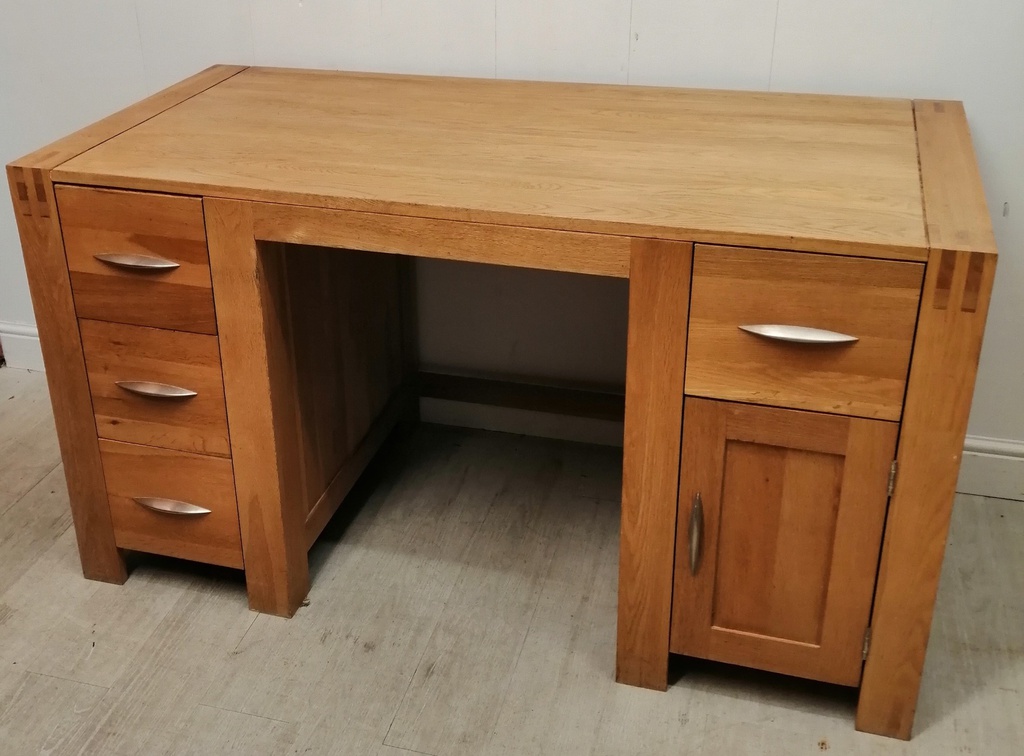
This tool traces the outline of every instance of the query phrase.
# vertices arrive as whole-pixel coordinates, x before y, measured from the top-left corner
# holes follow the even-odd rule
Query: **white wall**
[[[970,427],[976,449],[1024,450],[1024,305],[1024,66],[1024,4],[1018,0],[715,0],[450,0],[433,3],[416,0],[112,0],[97,4],[71,0],[5,0],[0,13],[0,159],[4,162],[214,62],[229,62],[447,74],[887,95],[964,100],[969,115],[1002,255]],[[469,338],[506,340],[489,346],[513,372],[565,357],[550,345],[570,338],[534,316],[516,322],[526,328],[513,347],[511,329],[483,330],[446,340],[439,332],[425,332],[425,358],[432,363],[460,359]],[[11,210],[0,202],[0,340],[13,322],[23,335],[33,320]],[[452,301],[487,277],[495,288],[515,284],[500,270],[471,275],[433,267],[423,272],[433,288],[428,300]],[[586,357],[596,377],[621,366],[623,345],[616,340]],[[574,287],[567,297],[586,298],[590,283]],[[985,438],[1019,441],[1016,445],[989,443]],[[442,310],[427,315],[446,323]]]

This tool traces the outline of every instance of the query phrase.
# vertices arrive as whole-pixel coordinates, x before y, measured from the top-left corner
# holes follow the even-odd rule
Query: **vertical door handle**
[[[697,492],[692,499],[688,533],[690,567],[692,575],[696,575],[698,570],[702,551],[702,543],[704,523],[703,507],[701,493]]]

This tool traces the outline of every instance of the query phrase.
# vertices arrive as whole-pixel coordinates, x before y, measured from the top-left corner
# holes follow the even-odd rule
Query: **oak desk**
[[[393,426],[415,410],[418,393],[441,391],[450,398],[507,395],[487,383],[417,375],[409,258],[422,256],[630,278],[616,678],[625,683],[665,689],[670,651],[859,686],[858,728],[905,738],[910,735],[997,255],[963,110],[960,103],[353,74],[217,66],[11,164],[7,167],[48,375],[84,574],[111,583],[127,579],[122,549],[163,553],[244,569],[252,608],[290,616],[308,593],[308,549]],[[607,411],[610,398],[532,389],[522,394],[583,413]]]

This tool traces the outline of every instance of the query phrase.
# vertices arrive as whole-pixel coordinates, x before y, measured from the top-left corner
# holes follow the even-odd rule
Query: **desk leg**
[[[618,608],[616,680],[630,685],[665,690],[667,686],[671,610],[688,305],[692,262],[692,244],[636,239],[631,250],[628,341]]]
[[[872,620],[872,638],[861,686],[856,723],[859,730],[906,739],[910,739],[955,491],[996,260],[995,255],[934,250],[929,257],[898,451],[898,477],[889,508]]]
[[[48,170],[10,166],[7,170],[41,344],[55,423],[64,469],[83,573],[89,579],[121,584],[127,579],[125,563],[115,543],[98,443],[84,356],[58,217],[56,201]]]
[[[269,289],[277,278],[260,254],[254,236],[251,204],[232,200],[204,199],[204,207],[217,314],[217,319],[249,604],[254,610],[290,617],[308,594],[309,579],[305,532],[306,511],[301,494],[295,444],[285,443],[290,402],[276,400],[272,390],[288,385],[288,376],[280,374],[289,363],[281,314],[275,311],[275,300]]]

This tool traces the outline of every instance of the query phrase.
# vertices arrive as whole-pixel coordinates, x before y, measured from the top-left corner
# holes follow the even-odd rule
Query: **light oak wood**
[[[990,217],[963,104],[955,101],[914,100],[913,104],[918,142],[922,187],[928,242],[931,249],[997,254],[997,250]]]
[[[857,715],[857,729],[906,739],[910,739],[951,513],[997,257],[991,254],[935,250],[929,263],[899,447],[899,474],[889,511],[872,622],[874,637],[865,669]],[[943,287],[946,270],[952,268],[948,289]]]
[[[912,732],[958,474],[996,265],[996,248],[964,110],[960,103],[915,101],[915,115],[918,130],[922,185],[930,251],[899,448],[899,475],[888,515],[873,613],[874,638],[864,673],[856,720],[857,729],[909,740]]]
[[[210,67],[100,120],[14,161],[10,165],[30,170],[21,183],[26,188],[22,190],[20,185],[15,193],[21,202],[33,202],[31,189],[44,186],[32,169],[47,171],[88,150],[138,125],[245,70],[246,66],[239,66],[218,64]]]
[[[397,391],[370,426],[366,434],[347,455],[335,474],[312,506],[306,520],[306,548],[311,548],[362,474],[394,429],[402,420],[415,413],[418,399],[403,388]]]
[[[293,243],[326,245],[388,253],[602,275],[624,278],[628,276],[630,237],[455,221],[260,203],[254,206],[255,232],[258,239]]]
[[[59,190],[124,201],[106,211],[66,216],[70,258],[92,242],[94,217],[106,239],[145,246],[182,236],[167,228],[139,233],[163,211],[127,213],[140,202],[190,207],[185,245],[196,245],[198,196],[207,198],[217,303],[229,311],[175,309],[185,322],[159,326],[220,333],[251,605],[285,615],[294,611],[309,585],[305,550],[381,441],[408,396],[401,385],[415,374],[413,300],[402,254],[638,278],[631,316],[626,419],[617,676],[640,685],[665,686],[668,643],[691,242],[756,247],[775,264],[802,250],[800,266],[819,260],[838,270],[876,257],[883,283],[800,276],[795,261],[781,278],[726,289],[730,306],[767,295],[776,314],[813,288],[818,314],[835,310],[832,288],[899,330],[870,334],[882,359],[857,365],[806,364],[801,375],[776,376],[770,359],[729,367],[714,383],[749,379],[758,395],[727,398],[823,410],[853,427],[868,422],[851,416],[899,419],[915,285],[897,260],[926,263],[932,308],[948,315],[924,315],[911,371],[903,435],[921,481],[959,454],[996,251],[961,105],[947,103],[311,72],[223,67],[212,70],[7,168],[27,258],[35,305],[49,308],[39,326],[60,376],[52,378],[63,447],[73,442],[81,459],[68,465],[76,525],[82,524],[83,561],[120,580],[124,573],[112,535],[74,306],[89,305],[89,283],[72,297],[50,178],[85,186]],[[908,735],[925,646],[952,484],[941,475],[903,505],[893,504],[875,614],[887,665],[865,676],[860,718],[863,728]],[[304,273],[306,284],[289,283],[299,242],[387,252],[392,262],[348,272],[369,282],[343,318],[319,284],[349,292],[326,268]],[[101,291],[98,318],[119,322],[116,289]],[[948,427],[928,413],[944,398],[958,408]],[[346,320],[363,327],[377,348],[345,336]],[[808,615],[795,614],[783,630],[807,638]],[[331,314],[323,324],[302,310],[306,302]],[[818,433],[816,449],[838,447],[837,436]],[[315,349],[325,339],[353,360]],[[428,750],[459,740],[431,734]],[[803,430],[775,441],[797,444]]]
[[[53,190],[47,171],[9,165],[7,171],[40,340],[66,478],[83,574],[88,578],[122,584],[128,578],[124,561],[116,547],[106,494],[85,365]],[[22,201],[20,187],[25,184],[27,176],[32,176],[28,203]]]
[[[398,391],[406,376],[401,305],[401,258],[364,252],[274,243],[259,244],[268,310],[279,318],[271,327],[282,330],[284,352],[276,357],[278,382],[271,387],[275,414],[282,416],[281,440],[297,454],[299,494],[306,510],[305,541],[310,546],[386,437],[410,405],[408,392]]]
[[[199,198],[58,186],[56,191],[76,308],[79,317],[212,334],[217,332],[201,201]],[[178,268],[163,272],[141,272],[116,268],[97,259],[96,255],[110,253],[155,256],[178,264]]]
[[[218,317],[236,333],[220,335],[228,415],[252,608],[290,616],[301,602],[309,585],[305,550],[326,523],[401,413],[386,410],[405,379],[399,258],[363,252],[257,241],[250,204],[205,200],[214,281],[218,292]]]
[[[100,446],[116,541],[119,547],[238,568],[243,566],[233,474],[230,460],[101,439]],[[135,502],[135,497],[155,497],[169,499],[209,509],[211,513],[200,515],[178,515],[155,512]]]
[[[55,174],[61,181],[208,195],[411,216],[708,242],[923,259],[925,244],[912,107],[904,100],[401,76],[250,68],[209,91],[66,164]]]
[[[280,301],[272,296],[267,271],[253,235],[251,206],[247,203],[207,198],[204,203],[212,275],[218,298],[218,324],[225,392],[249,604],[254,610],[286,616],[293,615],[310,589],[304,529],[308,508],[303,496],[298,451],[288,432],[297,426],[294,416],[283,418],[283,411],[295,412],[295,406],[282,403],[275,414],[272,387],[286,385],[288,372],[287,337],[282,325],[288,322],[278,309]]]
[[[80,326],[98,434],[102,438],[228,457],[230,450],[218,341],[215,336],[202,335],[81,319]],[[116,385],[123,381],[140,381],[161,383],[197,392],[192,398],[157,398],[138,395]]]
[[[860,682],[863,642],[868,622],[884,519],[890,465],[894,457],[898,426],[893,423],[686,398],[682,444],[671,651],[850,686]],[[702,552],[694,574],[688,547],[690,507],[699,493],[703,501]]]
[[[691,395],[892,420],[900,419],[924,270],[920,264],[774,251],[697,246],[695,252],[685,392]],[[739,325],[776,324],[818,328],[858,337],[856,343],[827,345],[783,343],[740,330]]]
[[[693,245],[636,240],[631,259],[621,525],[616,670],[616,680],[632,685],[663,690],[667,685],[672,580],[684,366],[687,346],[686,330]]]

